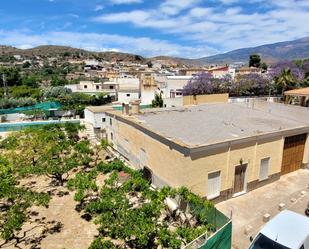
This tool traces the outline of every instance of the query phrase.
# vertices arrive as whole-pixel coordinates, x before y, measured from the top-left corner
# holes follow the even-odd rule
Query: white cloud
[[[210,7],[199,5],[204,1],[192,0],[166,0],[158,6],[158,10],[148,9],[141,9],[128,12],[112,13],[99,16],[94,20],[104,23],[123,23],[132,24],[136,27],[150,28],[155,29],[164,34],[171,34],[174,38],[192,42],[196,44],[219,48],[223,51],[227,51],[239,48],[295,39],[309,35],[309,31],[305,23],[309,23],[309,0],[248,0],[247,3],[256,7],[256,12],[246,12],[246,9],[242,7],[241,1],[235,0],[216,0],[223,4]],[[263,11],[259,11],[259,7],[264,7]]]
[[[100,5],[96,5],[94,11],[99,11],[104,9],[104,6],[99,4]]]
[[[130,4],[141,3],[144,1],[142,0],[111,0],[109,1],[113,4]]]
[[[214,49],[204,46],[185,46],[163,40],[153,39],[145,37],[133,37],[107,34],[91,33],[63,32],[49,32],[38,35],[34,35],[28,32],[18,31],[8,32],[10,31],[0,30],[0,39],[3,44],[8,44],[22,48],[27,48],[42,45],[60,45],[71,46],[79,48],[89,49],[95,51],[118,51],[137,54],[152,57],[152,56],[165,55],[192,58],[199,58],[211,54],[219,52]]]
[[[167,1],[163,1],[159,8],[162,13],[169,15],[175,15],[184,10],[189,8],[193,7],[200,2],[202,2],[199,0],[165,0]]]

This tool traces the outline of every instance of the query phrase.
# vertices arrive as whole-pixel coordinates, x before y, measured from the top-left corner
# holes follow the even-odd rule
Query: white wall
[[[139,99],[139,93],[137,92],[118,92],[118,102],[128,102],[132,100],[136,100]],[[130,96],[127,96],[128,95]]]
[[[106,116],[104,112],[96,113],[92,112],[86,108],[84,112],[85,116],[85,121],[91,124],[92,124],[93,128],[98,128],[105,129],[106,127]],[[103,118],[105,118],[105,122],[103,122]]]
[[[184,86],[189,82],[192,77],[193,76],[167,76],[163,78],[162,77],[158,78],[160,77],[157,78],[158,87],[162,90],[163,94],[163,98],[169,98],[170,96],[170,91],[172,90],[183,89]]]
[[[141,103],[144,104],[151,104],[153,99],[154,99],[155,93],[157,89],[157,87],[146,87],[148,88],[143,87],[141,91]]]
[[[175,98],[163,98],[163,106],[167,108],[172,107],[179,107],[183,106],[183,98],[181,97],[177,97]]]

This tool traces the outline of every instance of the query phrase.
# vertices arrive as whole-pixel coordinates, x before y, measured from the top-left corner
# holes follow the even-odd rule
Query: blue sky
[[[241,48],[282,41],[286,41],[309,36],[309,0],[177,0],[39,0],[2,0],[0,7],[0,44],[26,48],[47,44],[58,45],[65,45],[97,51],[105,51],[110,50],[140,54],[146,56],[166,55],[193,58],[197,58]]]

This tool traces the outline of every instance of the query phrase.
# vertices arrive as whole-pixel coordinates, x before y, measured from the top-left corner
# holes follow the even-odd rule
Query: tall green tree
[[[249,63],[249,67],[254,67],[259,68],[261,64],[261,59],[260,55],[256,54],[252,54],[251,56],[250,54]]]
[[[163,107],[163,101],[162,94],[161,92],[159,93],[155,93],[154,101],[153,99],[152,102],[152,107],[156,108],[157,107],[161,107],[159,108]]]

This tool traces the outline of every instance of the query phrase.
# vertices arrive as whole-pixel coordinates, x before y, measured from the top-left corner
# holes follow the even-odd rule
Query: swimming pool
[[[17,131],[27,127],[34,126],[38,126],[52,124],[61,124],[69,122],[70,123],[76,123],[76,124],[80,123],[80,120],[51,120],[47,121],[39,121],[27,122],[9,123],[0,123],[0,132]]]

